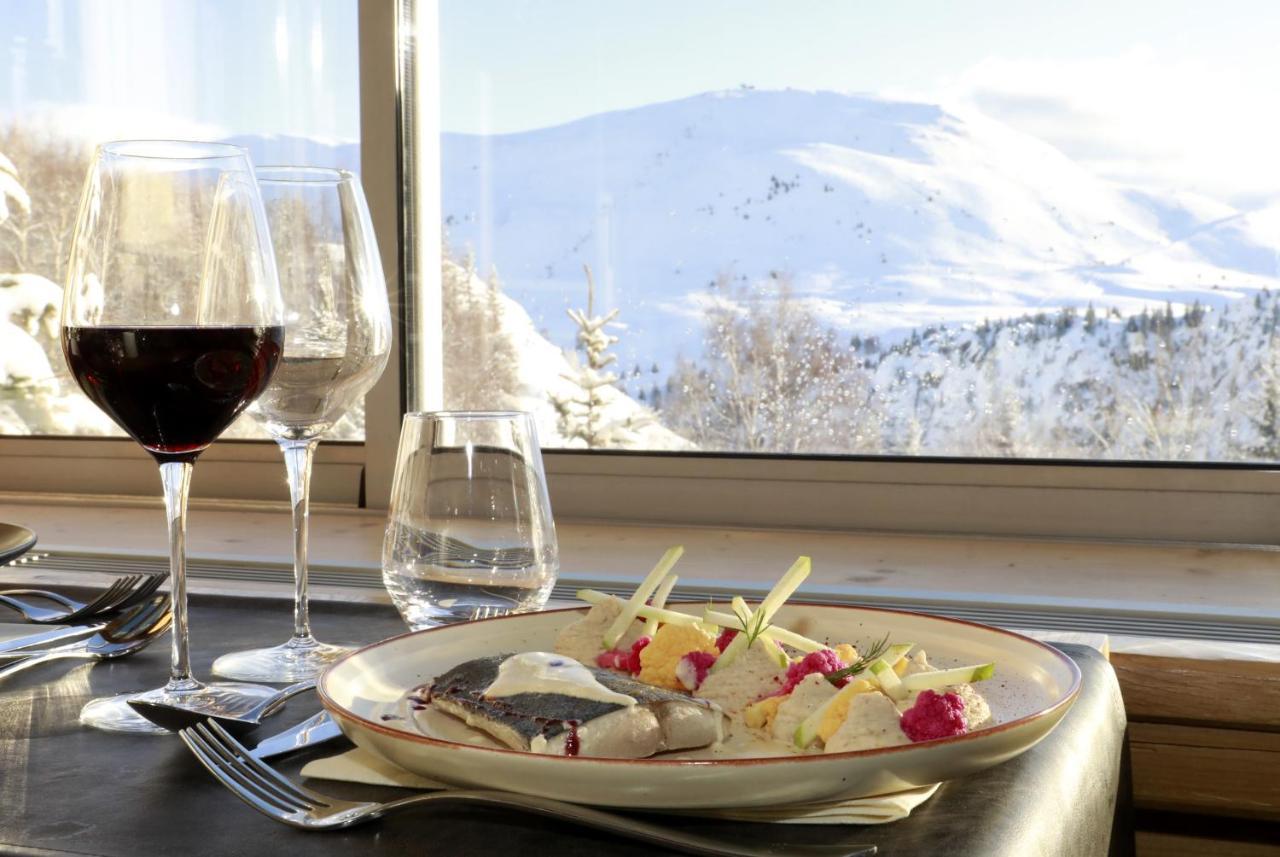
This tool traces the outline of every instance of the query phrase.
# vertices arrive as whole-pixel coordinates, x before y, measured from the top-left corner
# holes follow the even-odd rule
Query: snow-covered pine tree
[[[616,308],[601,316],[594,315],[594,280],[590,266],[583,265],[588,288],[586,310],[570,309],[566,312],[578,327],[575,352],[570,356],[571,370],[561,376],[573,384],[572,393],[550,395],[557,413],[559,433],[571,442],[576,441],[589,448],[624,447],[636,445],[638,430],[654,422],[652,412],[646,409],[618,417],[609,410],[610,389],[617,393],[615,386],[619,379],[618,375],[607,369],[618,359],[609,351],[620,339],[604,329],[615,322],[619,312]]]

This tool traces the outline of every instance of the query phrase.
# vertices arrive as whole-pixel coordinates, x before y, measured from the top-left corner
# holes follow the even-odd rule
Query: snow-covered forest
[[[928,326],[890,343],[871,336],[844,336],[797,300],[785,282],[732,292],[734,300],[707,310],[697,356],[679,359],[672,375],[662,379],[638,366],[617,369],[618,380],[602,388],[581,380],[580,362],[539,335],[524,308],[503,293],[497,277],[479,278],[470,259],[445,263],[446,329],[446,402],[452,407],[514,407],[534,411],[545,446],[793,453],[1086,458],[1109,460],[1239,461],[1280,459],[1280,293],[1264,290],[1215,312],[1197,303],[1177,311],[1168,303],[1129,315],[1110,307],[1071,308],[973,324]],[[598,425],[641,424],[632,438],[592,434],[584,414],[567,422],[555,402],[594,394],[604,400]]]

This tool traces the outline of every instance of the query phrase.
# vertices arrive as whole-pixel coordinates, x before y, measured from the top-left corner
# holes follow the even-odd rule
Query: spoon
[[[128,699],[128,704],[140,715],[163,728],[176,731],[213,719],[230,731],[242,732],[259,725],[264,718],[276,712],[290,698],[315,687],[316,680],[312,678],[283,688],[276,694],[249,707],[238,710],[230,709],[211,714],[207,708],[191,709],[184,707],[181,702],[171,703],[139,698]]]

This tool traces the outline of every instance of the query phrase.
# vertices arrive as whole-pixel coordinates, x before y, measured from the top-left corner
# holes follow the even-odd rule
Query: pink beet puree
[[[692,691],[697,689],[705,679],[711,666],[717,659],[716,655],[708,652],[694,651],[684,655],[677,666],[676,677],[686,689]]]
[[[736,636],[739,632],[735,629],[725,628],[719,634],[716,641],[716,646],[722,653]]]
[[[914,742],[965,734],[967,730],[964,714],[965,707],[964,700],[954,693],[939,694],[932,690],[925,690],[920,694],[912,708],[903,713],[900,721],[903,732]]]
[[[629,650],[625,649],[617,649],[604,652],[598,655],[596,659],[597,665],[604,668],[619,670],[634,674],[639,673],[641,668],[640,659],[640,652],[652,641],[650,636],[642,636],[636,640]]]
[[[789,665],[786,679],[782,687],[772,695],[780,696],[789,694],[807,676],[816,672],[824,675],[845,668],[846,664],[841,660],[835,652],[829,649],[825,649],[807,654],[801,661]],[[837,686],[843,687],[850,679],[846,677],[837,682]]]

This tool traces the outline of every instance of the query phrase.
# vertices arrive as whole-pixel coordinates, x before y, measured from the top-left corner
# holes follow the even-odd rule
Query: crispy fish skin
[[[611,690],[633,697],[637,704],[629,706],[551,693],[528,693],[491,699],[482,696],[498,675],[498,667],[509,655],[497,655],[464,662],[434,680],[428,694],[432,705],[467,722],[472,727],[483,730],[513,749],[546,753],[564,753],[566,739],[576,734],[579,755],[641,758],[667,750],[691,749],[712,744],[722,735],[722,711],[710,703],[641,683],[605,669],[589,667],[599,682]]]

